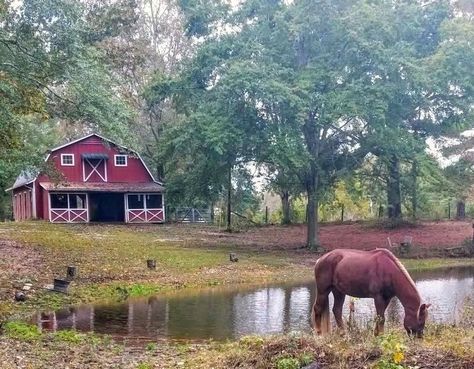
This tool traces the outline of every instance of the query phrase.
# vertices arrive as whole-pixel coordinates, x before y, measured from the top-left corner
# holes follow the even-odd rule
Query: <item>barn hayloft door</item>
[[[83,178],[84,182],[107,182],[107,168],[106,163],[108,159],[108,155],[101,153],[82,153],[83,173]]]

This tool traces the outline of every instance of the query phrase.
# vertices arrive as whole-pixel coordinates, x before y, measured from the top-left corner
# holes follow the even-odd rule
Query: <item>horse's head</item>
[[[432,304],[422,304],[419,309],[416,315],[414,313],[412,316],[408,315],[405,315],[404,326],[408,334],[416,336],[418,338],[422,338],[425,325],[428,314],[428,309]]]

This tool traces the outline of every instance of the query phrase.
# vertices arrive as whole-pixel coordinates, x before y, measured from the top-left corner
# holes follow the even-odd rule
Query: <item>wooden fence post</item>
[[[67,266],[66,277],[71,280],[77,277],[77,273],[78,271],[76,266]]]

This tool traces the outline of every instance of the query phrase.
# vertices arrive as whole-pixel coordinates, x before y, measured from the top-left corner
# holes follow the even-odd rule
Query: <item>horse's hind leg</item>
[[[344,324],[342,316],[344,302],[345,298],[345,294],[342,293],[335,289],[333,289],[332,294],[333,292],[334,300],[333,311],[338,328],[344,330]]]
[[[329,333],[330,329],[329,304],[328,292],[324,293],[318,293],[315,302],[313,306],[313,310],[312,315],[313,325],[318,335],[323,335],[321,334]]]

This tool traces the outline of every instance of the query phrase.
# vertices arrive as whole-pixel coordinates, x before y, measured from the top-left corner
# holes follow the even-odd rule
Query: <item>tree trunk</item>
[[[378,210],[378,217],[379,219],[383,217],[384,215],[384,209],[382,204],[380,204]]]
[[[232,230],[231,225],[231,202],[232,182],[231,184],[232,176],[232,167],[233,166],[229,165],[228,180],[228,185],[227,204],[227,226],[226,230],[230,232]]]
[[[291,223],[290,214],[290,206],[289,195],[289,191],[285,190],[282,190],[280,194],[281,199],[282,203],[282,223],[283,225],[287,225]]]
[[[457,203],[457,207],[456,218],[459,219],[465,219],[465,203],[463,200],[459,200]]]
[[[411,172],[412,182],[412,194],[411,198],[412,208],[412,216],[413,220],[416,220],[417,216],[417,183],[418,169],[417,162],[415,159],[412,164]]]
[[[307,246],[310,250],[314,251],[318,251],[320,244],[319,235],[318,212],[318,207],[319,203],[317,195],[317,189],[316,182],[307,187],[308,204],[307,209]]]
[[[401,204],[400,176],[400,163],[398,158],[394,154],[390,159],[388,164],[389,168],[389,176],[387,186],[388,217],[391,219],[398,219],[402,217]]]

